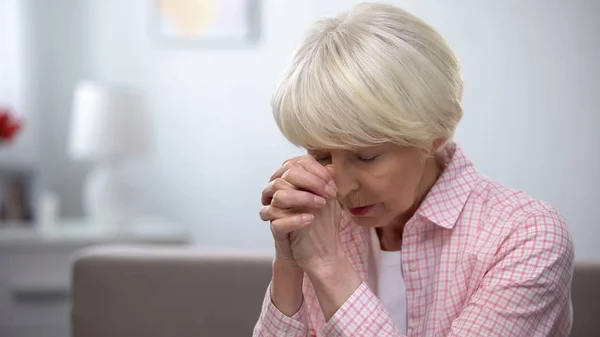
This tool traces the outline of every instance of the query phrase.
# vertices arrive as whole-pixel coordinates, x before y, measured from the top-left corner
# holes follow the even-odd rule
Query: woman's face
[[[427,181],[431,175],[430,162],[421,150],[415,148],[399,146],[389,143],[376,146],[353,150],[309,151],[322,165],[332,165],[338,190],[338,199],[343,209],[349,213],[357,225],[368,227],[384,227],[401,220],[407,221],[414,211],[414,207],[422,200],[431,182]]]

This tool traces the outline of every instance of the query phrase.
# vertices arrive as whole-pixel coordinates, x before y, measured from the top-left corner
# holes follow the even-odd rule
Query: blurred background
[[[270,99],[306,27],[316,19],[346,10],[359,1],[344,0],[168,1],[132,0],[0,0],[0,106],[9,107],[14,117],[23,123],[15,139],[0,145],[0,171],[6,181],[18,176],[25,180],[34,220],[5,220],[0,236],[12,242],[15,235],[36,242],[33,234],[24,232],[23,227],[48,233],[81,224],[82,228],[107,225],[91,220],[97,210],[120,206],[101,204],[107,195],[123,195],[114,182],[127,180],[132,197],[121,202],[127,209],[115,210],[115,222],[151,223],[193,245],[272,250],[270,228],[259,220],[260,193],[273,171],[286,159],[303,153],[282,138],[271,116]],[[599,95],[600,62],[600,2],[595,0],[455,0],[400,0],[383,2],[394,3],[425,19],[445,36],[462,61],[465,81],[464,117],[456,136],[480,172],[513,188],[522,189],[558,208],[571,226],[578,261],[600,260],[600,132]],[[114,120],[124,116],[120,112],[106,120],[107,111],[129,111],[134,102],[139,114],[131,118],[127,130],[116,130]],[[102,141],[131,134],[142,146],[105,145]],[[89,176],[102,163],[119,161],[117,167]],[[97,102],[98,110],[88,111],[89,102]],[[115,160],[106,153],[113,150]],[[88,122],[81,125],[82,114]]]
[[[286,158],[303,153],[282,138],[271,116],[270,98],[305,29],[313,20],[348,9],[355,1],[290,1],[260,0],[259,39],[255,41],[223,41],[204,45],[200,42],[166,43],[153,27],[158,24],[152,14],[154,1],[82,0],[0,0],[0,102],[13,106],[16,113],[24,115],[28,123],[14,143],[0,148],[0,164],[15,164],[34,169],[43,190],[54,191],[60,200],[60,217],[83,216],[82,188],[90,166],[70,159],[68,139],[74,90],[81,80],[117,83],[143,89],[147,94],[147,118],[153,129],[153,149],[147,156],[131,161],[131,177],[142,189],[144,211],[191,228],[194,241],[200,245],[271,247],[269,228],[257,216],[260,192],[273,170]],[[600,134],[596,129],[600,123],[598,85],[600,74],[600,26],[595,16],[600,10],[600,2],[592,0],[562,1],[467,1],[406,0],[390,2],[401,6],[431,23],[448,39],[463,63],[466,86],[464,97],[465,116],[456,136],[481,172],[512,187],[525,190],[557,207],[571,224],[578,259],[600,257],[597,239],[600,235]]]

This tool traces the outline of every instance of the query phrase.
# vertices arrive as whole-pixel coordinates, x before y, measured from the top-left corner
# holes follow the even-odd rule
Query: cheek
[[[386,208],[390,208],[390,211],[395,211],[396,213],[400,213],[405,211],[412,207],[413,204],[416,197],[416,191],[418,183],[415,179],[404,179],[400,180],[397,180],[394,185],[390,184],[386,198],[385,205],[386,203]]]
[[[406,169],[401,172],[395,172],[391,174],[386,184],[382,185],[382,189],[380,194],[383,198],[382,202],[388,212],[394,213],[395,216],[406,211],[412,207],[417,197],[417,191],[421,179],[420,170],[414,166],[409,169]]]

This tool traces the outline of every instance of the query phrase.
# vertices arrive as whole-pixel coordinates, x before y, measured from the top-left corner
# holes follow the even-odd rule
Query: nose
[[[349,194],[357,190],[359,186],[358,182],[352,173],[350,169],[346,167],[343,163],[339,162],[336,163],[335,159],[332,159],[332,164],[327,165],[333,173],[335,183],[338,189],[337,198],[341,200],[345,199]]]

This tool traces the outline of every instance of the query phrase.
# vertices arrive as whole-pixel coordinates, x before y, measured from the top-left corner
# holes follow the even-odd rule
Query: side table
[[[92,225],[81,219],[69,219],[56,224],[52,229],[39,230],[20,228],[10,228],[0,229],[0,337],[69,337],[70,303],[69,299],[71,271],[71,260],[74,253],[82,248],[94,245],[113,244],[170,245],[187,245],[191,240],[188,231],[167,222],[155,220],[144,220],[120,230],[111,230],[110,226],[100,227]]]

